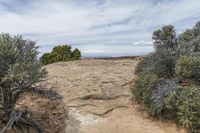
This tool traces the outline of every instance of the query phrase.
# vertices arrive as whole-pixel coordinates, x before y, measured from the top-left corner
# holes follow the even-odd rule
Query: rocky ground
[[[108,60],[104,59],[84,59],[77,61],[62,62],[48,65],[46,67],[49,73],[49,78],[48,83],[53,84],[56,89],[63,97],[63,101],[65,106],[68,110],[68,117],[65,122],[66,124],[65,132],[68,133],[184,133],[183,129],[177,128],[176,125],[169,122],[163,122],[149,118],[133,100],[130,87],[133,81],[135,80],[134,69],[137,64],[139,60],[138,58],[134,59],[112,59]]]

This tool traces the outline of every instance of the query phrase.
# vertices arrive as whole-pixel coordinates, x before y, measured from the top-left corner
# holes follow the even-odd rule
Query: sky
[[[20,34],[26,38],[36,41],[41,53],[48,52],[55,46],[65,44],[71,45],[74,48],[80,48],[83,57],[121,56],[138,55],[146,54],[153,51],[152,32],[164,25],[174,25],[178,33],[182,33],[185,29],[190,28],[198,21],[200,21],[200,0],[0,0],[0,32],[16,35]]]

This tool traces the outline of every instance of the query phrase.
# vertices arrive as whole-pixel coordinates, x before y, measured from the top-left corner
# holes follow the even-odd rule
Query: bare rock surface
[[[66,106],[69,110],[68,118],[66,120],[66,133],[184,133],[184,129],[179,129],[176,125],[169,122],[161,122],[157,120],[154,120],[137,109],[138,105],[131,101],[132,94],[130,88],[131,84],[135,77],[134,73],[134,69],[137,64],[139,59],[123,59],[111,60],[99,59],[95,60],[91,59],[78,60],[78,61],[61,62],[53,64],[46,66],[49,73],[49,78],[48,82],[54,85],[57,90],[64,98],[64,102]]]

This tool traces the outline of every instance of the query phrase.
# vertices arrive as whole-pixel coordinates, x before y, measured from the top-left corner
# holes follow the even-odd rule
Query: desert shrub
[[[189,87],[185,87],[181,93],[181,94],[178,99],[177,105],[178,111],[177,113],[179,122],[185,127],[189,129],[190,132],[200,132],[200,88],[196,86],[191,86]]]
[[[152,39],[154,40],[154,44],[156,51],[159,51],[161,49],[170,49],[172,50],[176,48],[177,44],[177,37],[176,32],[173,26],[171,25],[166,25],[168,26],[163,26],[162,28],[155,31],[153,33]]]
[[[155,73],[160,77],[164,77],[168,78],[174,75],[175,71],[174,73],[174,70],[176,59],[177,58],[174,52],[167,49],[161,49],[155,53],[154,56],[155,60],[154,58],[155,62],[154,61],[155,69]]]
[[[57,46],[53,48],[53,50],[49,53],[45,53],[41,56],[40,61],[43,65],[45,65],[61,61],[65,61],[76,60],[80,58],[81,57],[81,53],[77,48],[72,51],[71,49],[72,49],[70,45],[60,45],[62,46]]]
[[[49,63],[49,59],[50,53],[44,53],[40,58],[40,62],[44,65],[50,64]]]
[[[57,62],[62,61],[64,57],[63,57],[59,54],[55,52],[51,52],[48,57],[48,64],[49,64]]]
[[[36,46],[34,41],[26,40],[19,36],[15,36],[13,37],[8,34],[0,34],[0,119],[1,123],[5,125],[3,129],[1,129],[1,133],[3,133],[9,128],[17,128],[22,130],[27,127],[33,127],[37,132],[41,133],[42,131],[36,123],[31,118],[26,110],[22,110],[16,109],[16,104],[21,94],[27,91],[31,91],[35,89],[34,85],[38,82],[42,81],[46,74],[46,71],[41,66],[37,59],[38,51],[37,52],[38,47]]]
[[[158,78],[154,73],[152,68],[147,68],[144,72],[143,70],[143,74],[141,74],[139,78],[135,81],[134,85],[133,92],[138,101],[142,103],[148,107],[150,106],[150,97],[152,89],[158,81]]]
[[[145,105],[147,111],[152,115],[159,115],[164,109],[164,100],[165,98],[172,90],[177,88],[176,83],[170,80],[165,80],[166,78],[170,78],[174,73],[175,63],[177,56],[175,51],[176,51],[177,42],[176,38],[176,34],[174,29],[173,26],[165,26],[160,29],[156,31],[153,33],[153,37],[156,51],[155,52],[150,54],[143,59],[138,65],[136,69],[136,74],[138,74],[139,78],[135,83],[133,87],[133,92],[136,97],[139,101]]]
[[[165,98],[167,98],[171,93],[172,92],[178,90],[179,86],[178,85],[174,80],[168,79],[163,79],[158,77],[154,72],[154,68],[147,68],[141,73],[140,74],[138,80],[135,81],[133,89],[133,93],[136,98],[139,102],[143,104],[146,110],[150,115],[154,116],[165,117],[170,117],[171,115],[166,114],[166,111],[170,111],[165,107]]]
[[[163,50],[158,51],[154,53],[150,54],[146,57],[144,57],[142,61],[138,63],[137,67],[136,68],[135,73],[139,75],[142,74],[145,69],[149,67],[153,68],[154,74],[155,74],[159,77],[169,77],[175,74],[174,70],[175,72],[174,67],[175,69],[176,58],[174,54],[167,50],[163,49]]]
[[[177,91],[179,87],[175,81],[168,79],[163,79],[158,82],[157,83],[152,90],[152,92],[150,96],[151,105],[150,109],[150,113],[155,116],[157,115],[161,116],[162,113],[167,115],[164,111],[166,110],[165,103],[166,98],[173,92],[176,92]],[[168,116],[163,116],[166,117]]]
[[[53,52],[57,53],[63,57],[67,57],[70,58],[71,56],[71,46],[69,45],[61,45],[59,46],[55,46],[52,51]]]
[[[188,29],[184,32],[179,35],[178,40],[177,53],[181,56],[185,55],[194,56],[194,55],[196,56],[200,56],[200,22],[198,22],[192,29]]]
[[[153,34],[154,45],[156,50],[156,51],[146,56],[138,65],[136,69],[136,74],[140,74],[142,71],[148,67],[152,67],[154,68],[154,72],[157,76],[161,78],[164,77],[168,78],[175,74],[175,71],[174,71],[176,60],[178,56],[177,51],[176,53],[177,47],[177,38],[176,33],[173,26],[169,25],[170,26],[164,26],[160,29],[155,31]]]
[[[138,64],[135,69],[135,74],[140,75],[146,70],[146,69],[151,68],[152,71],[156,70],[153,68],[155,67],[154,62],[155,62],[154,53],[152,53],[148,54],[145,58],[144,56],[142,59]]]
[[[72,58],[77,60],[78,59],[81,57],[81,51],[80,53],[79,49],[75,48],[77,49],[73,49],[75,50],[71,53]]]
[[[188,43],[189,42],[194,38],[194,35],[192,30],[191,29],[187,29],[187,30],[179,35],[179,41]]]
[[[169,77],[175,74],[174,73],[175,64],[177,56],[176,50],[177,46],[177,42],[176,33],[173,26],[169,25],[170,26],[164,26],[160,29],[154,32],[152,38],[153,38],[156,51],[152,53],[147,56],[139,63],[137,68],[136,69],[136,74],[138,74],[148,67],[152,67],[154,68],[154,72],[157,76],[161,78],[164,77]]]
[[[200,87],[192,85],[193,86],[183,87],[182,89],[175,93],[176,92],[169,94],[171,95],[167,98],[166,99],[165,104],[166,102],[166,107],[176,113],[176,115],[178,122],[188,129],[189,132],[195,133],[199,133],[200,131]]]
[[[200,115],[200,106],[200,101],[199,97],[200,93],[200,35],[200,21],[191,29],[189,29],[177,36],[173,26],[164,26],[160,29],[155,31],[152,37],[154,41],[155,51],[144,58],[138,65],[135,72],[139,76],[133,87],[133,93],[138,101],[142,103],[147,111],[153,116],[161,118],[168,118],[176,120],[185,127],[188,128],[188,132],[200,132],[200,121],[199,123]]]
[[[200,56],[200,36],[198,36],[194,38],[188,42],[189,41],[183,40],[185,41],[180,40],[178,43],[178,45],[177,52],[179,56]]]
[[[177,61],[175,69],[176,71],[177,76],[178,76],[184,79],[187,78],[196,79],[194,80],[198,79],[196,80],[200,79],[200,57],[196,56],[197,57],[193,56],[184,56],[180,57]]]
[[[193,33],[194,38],[195,37],[196,37],[200,35],[200,20],[199,23],[198,21],[192,29]]]

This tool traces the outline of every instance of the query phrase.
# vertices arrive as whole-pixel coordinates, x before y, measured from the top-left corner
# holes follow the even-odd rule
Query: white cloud
[[[19,0],[0,0],[0,32],[8,32],[12,34],[23,34],[28,38],[38,40],[38,44],[45,49],[44,45],[51,45],[67,43],[68,44],[82,44],[86,53],[99,53],[103,52],[106,53],[106,48],[110,48],[109,52],[116,52],[109,47],[112,45],[116,45],[121,48],[125,45],[144,46],[152,46],[151,36],[152,32],[163,25],[170,24],[177,26],[179,32],[186,28],[188,28],[196,22],[200,17],[200,0],[105,0],[105,2],[98,0],[91,1],[89,0],[81,1],[83,0],[55,0],[49,1],[43,0],[27,1],[25,5]],[[98,46],[105,43],[103,51]],[[88,44],[98,44],[90,49],[91,45],[85,45]],[[7,8],[2,3],[2,2],[7,3]]]
[[[133,42],[133,45],[144,46],[148,46],[148,45],[152,46],[153,45],[153,41],[148,41],[140,40],[142,41]]]

